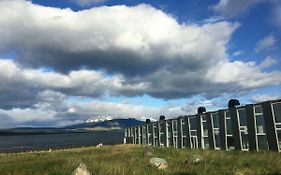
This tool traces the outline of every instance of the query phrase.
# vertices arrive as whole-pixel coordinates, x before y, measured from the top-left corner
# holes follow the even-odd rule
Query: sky
[[[168,118],[195,114],[198,107],[203,106],[209,111],[226,108],[229,99],[237,97],[242,105],[281,98],[281,1],[275,0],[143,0],[0,0],[0,128],[23,127],[58,127],[76,124],[101,116],[112,116],[116,118],[158,119],[161,114]]]

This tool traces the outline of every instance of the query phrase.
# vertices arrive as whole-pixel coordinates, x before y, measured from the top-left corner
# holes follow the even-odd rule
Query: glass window
[[[274,104],[273,105],[273,109],[276,122],[277,123],[281,123],[281,103],[276,103]]]
[[[257,113],[255,114],[259,113],[263,113],[263,110],[261,105],[257,105],[259,106],[255,106],[254,109],[254,113]]]
[[[230,116],[230,112],[228,110],[226,113],[226,123],[227,135],[232,135],[233,134],[232,129],[232,125]]]
[[[263,115],[261,114],[257,114],[259,115],[255,115],[256,119],[256,123],[257,131],[258,134],[264,134],[265,132],[265,128]]]
[[[219,128],[219,118],[218,113],[212,113],[211,115],[213,120],[213,124],[214,128]]]
[[[197,122],[196,117],[192,117],[191,119],[190,117],[190,129],[192,130],[196,130],[197,128]]]
[[[267,140],[266,135],[259,135],[257,136],[258,142],[258,149],[261,150],[267,150],[268,148]]]
[[[245,108],[241,108],[243,109],[238,109],[239,118],[240,122],[240,126],[246,126],[247,125],[246,112]]]

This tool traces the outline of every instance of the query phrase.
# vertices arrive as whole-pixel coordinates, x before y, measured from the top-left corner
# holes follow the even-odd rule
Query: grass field
[[[157,174],[186,175],[192,174],[209,175],[213,174],[216,175],[224,174],[235,175],[255,175],[264,174],[271,175],[281,173],[281,154],[274,152],[260,152],[256,153],[232,151],[227,152],[225,151],[194,150],[186,149],[162,148],[158,147],[154,148],[154,156],[166,159],[168,163],[168,168],[164,170],[158,170],[157,168],[149,166],[149,157],[143,155],[144,146],[122,145],[117,145],[115,146],[105,146],[101,148],[92,147],[66,150],[58,150],[50,152],[19,153],[1,154],[0,157],[0,175],[31,175],[35,174],[42,175],[48,174],[53,175],[70,175],[78,165],[82,162],[87,165],[89,170],[96,175],[159,175]],[[189,161],[191,156],[192,155],[200,155],[204,157],[204,161],[194,164]]]

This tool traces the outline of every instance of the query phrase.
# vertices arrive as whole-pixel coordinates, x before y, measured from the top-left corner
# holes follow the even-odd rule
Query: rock
[[[149,156],[153,156],[154,150],[152,146],[145,146],[143,152],[144,157],[145,155]]]
[[[104,146],[102,145],[104,144],[100,143],[95,147],[99,148]]]
[[[52,152],[52,149],[49,149],[48,152]]]
[[[78,167],[76,168],[72,174],[73,175],[92,175],[88,170],[86,165],[84,163],[80,163]]]
[[[167,168],[168,164],[166,160],[161,158],[156,157],[152,157],[150,160],[150,164],[157,167],[159,169],[163,169]]]

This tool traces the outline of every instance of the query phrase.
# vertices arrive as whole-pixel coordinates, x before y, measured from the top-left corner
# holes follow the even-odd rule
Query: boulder
[[[104,146],[102,145],[104,144],[100,143],[95,147],[99,148]]]
[[[167,168],[168,164],[166,160],[161,158],[156,157],[152,157],[150,160],[150,164],[157,167],[159,169],[163,169]]]
[[[78,167],[76,168],[72,174],[73,175],[92,175],[87,168],[87,167],[84,163],[80,163]]]

